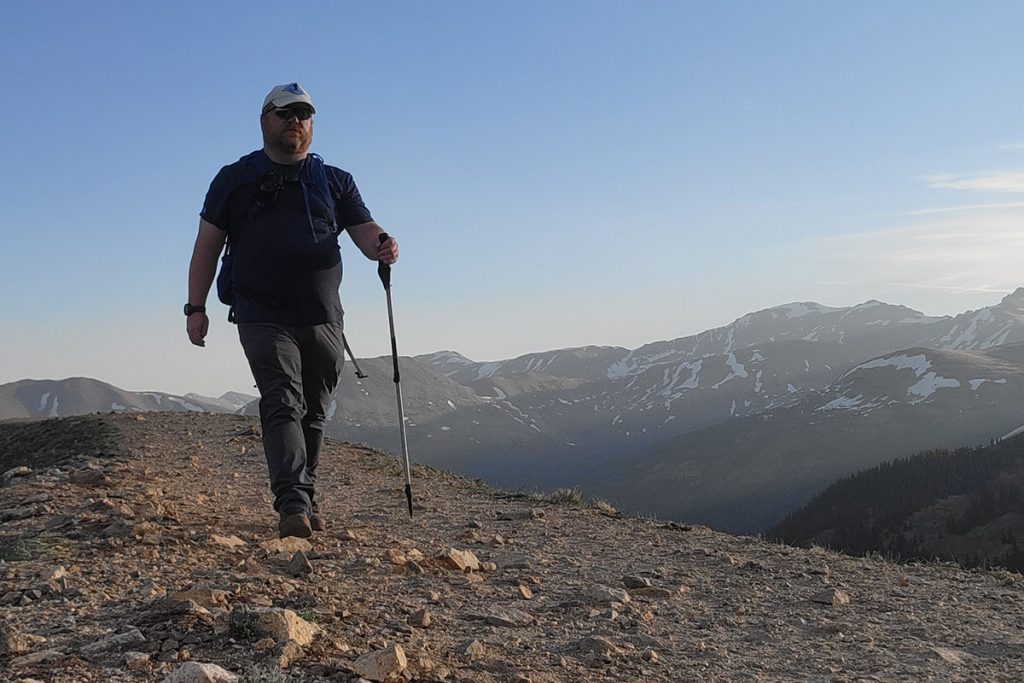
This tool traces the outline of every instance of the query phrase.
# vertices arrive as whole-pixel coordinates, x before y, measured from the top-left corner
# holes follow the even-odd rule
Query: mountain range
[[[810,302],[791,303],[747,314],[728,325],[673,340],[653,342],[635,349],[593,346],[548,351],[497,362],[479,363],[451,350],[400,359],[411,459],[483,479],[508,488],[543,489],[575,485],[628,511],[651,514],[745,532],[766,530],[839,478],[876,464],[926,449],[980,444],[1005,435],[1024,423],[1024,288],[1022,287],[991,306],[953,316],[927,316],[908,307],[873,301],[839,309]],[[0,418],[63,415],[96,410],[236,410],[243,397],[202,398],[149,392],[131,395],[109,386],[72,391],[58,383],[21,382],[0,387]],[[328,431],[332,436],[400,452],[390,357],[359,360],[368,378],[344,377],[330,412]]]
[[[155,411],[236,412],[255,399],[255,397],[229,391],[216,399],[191,393],[180,396],[156,391],[134,392],[124,390],[96,379],[77,377],[60,380],[26,380],[0,385],[0,419],[59,417],[111,411]]]

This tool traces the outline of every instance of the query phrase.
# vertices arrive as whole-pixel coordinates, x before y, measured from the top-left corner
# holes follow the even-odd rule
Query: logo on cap
[[[283,90],[290,93],[301,96],[306,94],[298,83],[291,83],[284,87]]]

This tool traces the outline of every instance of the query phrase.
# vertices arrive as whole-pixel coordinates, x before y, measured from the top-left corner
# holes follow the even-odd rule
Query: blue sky
[[[126,388],[214,394],[252,387],[233,329],[216,303],[208,348],[188,346],[184,331],[185,276],[203,196],[216,170],[260,145],[257,110],[272,85],[297,79],[310,90],[318,107],[313,150],[353,173],[373,216],[399,239],[403,253],[393,279],[399,349],[408,355],[452,348],[480,361],[587,343],[636,347],[727,323],[749,311],[796,300],[846,306],[874,297],[942,315],[991,304],[1024,281],[1024,95],[1020,85],[1024,5],[1013,2],[371,2],[8,3],[0,12],[0,60],[7,75],[2,196],[0,283],[5,296],[0,383],[27,377],[94,376]],[[350,342],[363,357],[388,353],[386,307],[374,268],[346,242],[343,292]]]

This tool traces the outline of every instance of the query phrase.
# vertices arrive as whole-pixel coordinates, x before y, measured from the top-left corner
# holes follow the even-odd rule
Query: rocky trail
[[[542,497],[511,494],[426,468],[414,468],[415,517],[406,514],[401,468],[396,458],[363,446],[327,443],[318,490],[330,527],[308,539],[277,539],[258,427],[253,418],[203,413],[148,413],[0,424],[0,682],[86,683],[228,681],[247,683],[368,680],[527,683],[596,681],[1024,681],[1024,578],[1007,572],[966,570],[939,564],[905,566],[817,550],[797,549],[674,523],[618,518],[607,505],[582,504],[566,491]]]

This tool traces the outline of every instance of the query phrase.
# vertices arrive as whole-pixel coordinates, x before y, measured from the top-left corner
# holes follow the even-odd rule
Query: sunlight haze
[[[8,3],[0,13],[0,51],[8,78],[2,194],[4,247],[0,252],[4,336],[0,382],[88,375],[127,389],[213,394],[254,389],[226,309],[210,296],[211,329],[206,349],[190,346],[185,333],[186,274],[204,195],[218,169],[261,146],[258,114],[263,97],[274,84],[299,80],[317,105],[312,150],[353,175],[373,216],[402,246],[392,279],[399,352],[410,356],[449,348],[480,362],[568,346],[616,345],[630,348],[727,324],[748,312],[798,300],[845,307],[873,298],[941,316],[993,304],[1024,282],[1024,92],[1019,88],[1024,8],[1020,3],[622,2],[312,2],[186,3]],[[343,237],[345,329],[357,357],[390,353],[386,302],[374,267]]]

